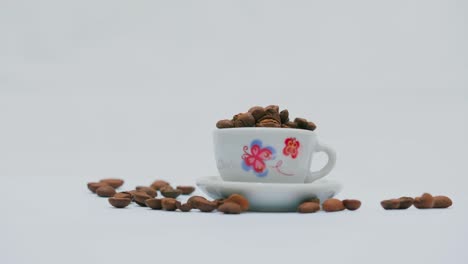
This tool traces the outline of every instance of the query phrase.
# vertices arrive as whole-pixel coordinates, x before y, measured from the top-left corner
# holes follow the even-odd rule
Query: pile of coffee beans
[[[212,212],[216,210],[225,214],[239,214],[249,209],[249,201],[243,196],[238,194],[234,194],[225,199],[215,200],[211,201],[201,196],[191,196],[185,204],[176,199],[181,195],[190,195],[195,191],[195,187],[186,185],[172,187],[169,182],[162,180],[157,180],[148,186],[138,186],[133,190],[118,192],[115,190],[122,186],[124,181],[120,179],[104,179],[98,182],[91,182],[87,184],[89,190],[101,197],[108,197],[109,204],[116,208],[124,208],[128,206],[133,202],[142,207],[148,207],[155,210],[190,212],[193,208],[203,212]],[[158,199],[158,191],[164,198]]]
[[[342,211],[346,209],[353,211],[359,209],[362,203],[358,200],[352,199],[347,199],[342,201],[338,199],[332,198],[324,201],[322,205],[323,211],[328,212],[333,212]],[[320,200],[315,198],[311,200],[304,202],[298,207],[298,213],[314,213],[320,210]]]
[[[303,118],[295,118],[292,122],[290,119],[288,110],[286,109],[279,111],[279,106],[275,105],[271,105],[266,107],[256,106],[250,108],[247,112],[234,115],[232,119],[221,120],[217,122],[216,127],[220,129],[228,128],[251,127],[262,127],[285,128],[291,128],[304,129],[312,131],[316,129],[316,125],[314,123],[307,120]]]
[[[453,204],[451,199],[446,196],[433,196],[429,193],[425,193],[418,197],[413,198],[411,197],[403,197],[392,199],[385,200],[381,201],[381,205],[384,209],[388,210],[403,209],[407,209],[413,205],[417,208],[420,209],[443,208],[448,208]]]

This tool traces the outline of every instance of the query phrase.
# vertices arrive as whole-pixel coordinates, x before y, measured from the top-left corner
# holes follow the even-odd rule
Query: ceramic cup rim
[[[284,128],[262,127],[241,127],[239,128],[230,128],[216,129],[212,132],[215,134],[234,134],[238,132],[271,132],[278,133],[276,132],[285,133],[295,133],[307,135],[311,136],[316,136],[316,132],[304,129],[294,128]]]

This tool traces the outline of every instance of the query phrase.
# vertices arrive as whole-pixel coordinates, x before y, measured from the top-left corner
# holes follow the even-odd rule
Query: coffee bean
[[[133,195],[129,192],[121,192],[117,193],[112,197],[117,198],[124,198],[133,199]]]
[[[259,106],[255,106],[255,107],[250,108],[248,112],[253,116],[256,122],[260,120],[264,115],[265,117],[266,112],[264,108]]]
[[[332,212],[341,211],[345,209],[344,205],[343,205],[342,201],[332,198],[325,201],[324,202],[322,206],[323,210],[327,212]]]
[[[346,209],[354,211],[355,210],[359,209],[361,205],[361,201],[353,199],[345,199],[344,201],[343,199],[343,204]]]
[[[306,129],[312,131],[313,131],[317,128],[316,127],[315,123],[309,121],[308,123],[307,121],[307,124]]]
[[[178,210],[182,211],[183,212],[189,212],[192,208],[190,204],[188,203],[183,204],[179,202],[177,202],[176,205]]]
[[[399,205],[398,209],[406,209],[412,206],[414,201],[414,199],[410,197],[400,197],[399,200]]]
[[[451,199],[449,197],[445,196],[434,196],[434,203],[433,208],[447,208],[451,206],[453,204]]]
[[[96,194],[101,197],[110,197],[114,196],[116,192],[114,188],[108,185],[105,185],[100,187],[96,190]]]
[[[131,199],[127,198],[122,198],[110,197],[108,200],[111,205],[117,208],[124,208],[128,206],[131,202]]]
[[[151,198],[146,200],[145,201],[145,205],[151,208],[152,209],[161,210],[162,208],[162,199],[155,198]]]
[[[279,106],[277,105],[270,105],[266,107],[265,108],[265,112],[266,110],[267,114],[273,114],[271,115],[278,114],[279,116]]]
[[[173,189],[172,187],[168,185],[169,186],[165,186],[160,189],[161,194],[165,197],[170,198],[177,198],[182,192],[182,191],[177,189]]]
[[[169,183],[163,180],[157,180],[153,182],[150,187],[155,190],[159,190],[164,186],[165,186],[169,185]]]
[[[217,208],[217,203],[212,201],[204,200],[205,201],[200,201],[195,204],[197,205],[196,209],[198,209],[203,212],[211,212]]]
[[[309,199],[303,202],[311,202],[318,203],[320,206],[320,199],[318,198],[311,198],[313,199]]]
[[[162,209],[168,211],[175,211],[177,207],[177,204],[176,206],[177,201],[173,198],[163,198],[161,201]]]
[[[257,127],[274,127],[278,128],[282,126],[281,125],[280,122],[274,119],[270,118],[266,118],[264,119],[263,119],[256,124]]]
[[[121,179],[113,178],[109,178],[107,179],[103,179],[99,181],[102,182],[106,183],[116,189],[117,188],[118,188],[123,185],[124,181]]]
[[[98,188],[104,186],[108,186],[108,184],[103,182],[91,182],[87,184],[88,189],[92,192],[95,193]]]
[[[190,197],[187,201],[187,203],[191,205],[192,208],[198,208],[198,204],[202,202],[208,201],[207,199],[201,196],[194,196]]]
[[[385,209],[387,210],[398,209],[400,204],[400,200],[398,199],[388,199],[390,200],[385,200],[381,201],[381,206]]]
[[[303,129],[307,129],[308,125],[308,121],[306,119],[302,118],[295,118],[294,122],[296,123],[298,128]]]
[[[298,211],[300,213],[312,213],[316,212],[320,210],[320,206],[319,203],[315,202],[305,202],[300,205],[299,204]]]
[[[234,120],[233,121],[235,127],[251,127],[255,126],[256,121],[255,120],[251,113],[243,113],[236,115]]]
[[[216,127],[220,129],[227,128],[233,128],[234,126],[234,122],[230,120],[221,120],[216,123]]]
[[[224,203],[225,199],[217,199],[213,201],[215,202],[217,207],[218,207]]]
[[[297,123],[293,122],[290,121],[290,122],[285,123],[284,126],[286,128],[298,128],[298,127]]]
[[[137,186],[136,189],[138,191],[142,191],[146,193],[153,198],[157,196],[157,193],[153,188],[144,186]]]
[[[243,196],[239,194],[232,194],[227,198],[225,202],[232,202],[236,203],[240,206],[242,211],[247,211],[249,208],[249,201]]]
[[[149,196],[146,192],[140,191],[138,191],[134,193],[133,198],[135,202],[139,205],[143,207],[146,207],[145,201],[152,198],[153,197]]]
[[[414,200],[414,206],[419,209],[428,209],[433,208],[434,204],[434,199],[432,195],[428,193],[424,193],[421,197],[416,197]]]
[[[239,204],[232,202],[229,201],[224,203],[218,207],[218,211],[222,212],[225,214],[239,214],[243,211],[242,210]]]
[[[189,195],[194,192],[195,188],[196,187],[190,186],[178,186],[175,188],[181,191],[181,194],[185,195]]]
[[[280,114],[280,120],[282,124],[285,124],[289,122],[289,113],[287,109],[285,109],[281,111]]]

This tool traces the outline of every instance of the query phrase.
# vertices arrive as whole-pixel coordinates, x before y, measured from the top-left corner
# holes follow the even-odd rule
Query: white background
[[[0,205],[0,263],[121,263],[138,262],[287,263],[291,262],[364,263],[466,263],[468,236],[467,156],[468,140],[468,5],[466,1],[92,1],[16,1],[0,0],[0,173],[3,199]],[[128,189],[163,178],[175,183],[194,184],[196,178],[217,174],[212,151],[211,133],[217,120],[227,118],[252,106],[278,104],[295,116],[307,117],[317,123],[319,138],[337,150],[339,162],[329,177],[342,182],[345,186],[338,198],[357,198],[363,200],[363,207],[357,212],[321,213],[307,215],[246,213],[236,217],[217,214],[159,212],[137,207],[120,210],[112,209],[106,201],[89,193],[85,183],[107,177],[123,177]],[[380,208],[380,200],[404,195],[415,196],[423,192],[450,195],[455,205],[447,210],[427,210],[385,211]],[[318,155],[313,168],[319,168],[326,160]]]

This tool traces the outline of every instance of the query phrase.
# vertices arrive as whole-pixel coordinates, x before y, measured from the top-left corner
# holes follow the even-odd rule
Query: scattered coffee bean
[[[225,214],[240,214],[242,211],[241,206],[238,204],[233,202],[227,201],[218,207],[218,211],[222,212]]]
[[[102,182],[106,183],[111,186],[115,189],[118,188],[124,184],[124,181],[121,179],[113,178],[109,178],[107,179],[103,179],[99,181]]]
[[[182,191],[177,189],[173,189],[170,185],[168,185],[161,188],[160,191],[163,196],[167,198],[177,198],[182,192]]]
[[[194,192],[195,188],[196,187],[190,186],[178,186],[175,188],[181,191],[181,194],[185,195],[189,195]]]
[[[200,199],[194,203],[193,202],[190,204],[195,204],[195,206],[193,208],[199,209],[202,212],[211,212],[217,208],[217,203],[213,201],[209,201],[205,199],[205,200]]]
[[[162,208],[163,210],[170,211],[175,211],[177,207],[176,203],[178,202],[173,198],[162,198],[161,202]]]
[[[122,198],[110,197],[108,200],[111,205],[117,208],[124,208],[128,206],[131,202],[131,199],[127,198]]]
[[[117,193],[112,197],[117,198],[124,198],[133,199],[133,195],[129,192],[121,192]]]
[[[264,115],[265,117],[266,112],[264,108],[260,106],[255,106],[251,108],[250,108],[248,112],[251,113],[257,123]]]
[[[319,203],[315,202],[305,202],[301,204],[300,204],[298,208],[298,212],[301,213],[314,213],[320,210],[320,206]]]
[[[414,201],[414,199],[410,197],[400,197],[399,200],[399,205],[398,209],[406,209],[412,206]]]
[[[361,201],[353,199],[345,199],[344,201],[343,199],[343,204],[346,209],[354,211],[355,210],[359,209],[361,205]]]
[[[217,122],[216,127],[220,129],[227,128],[233,128],[234,126],[234,122],[230,120],[221,120]]]
[[[381,206],[385,209],[387,210],[398,209],[400,204],[400,200],[398,199],[388,199],[390,200],[385,200],[381,201]]]
[[[433,208],[447,208],[451,206],[453,204],[451,199],[449,197],[445,196],[434,196],[434,203]]]
[[[154,198],[150,196],[145,192],[142,191],[138,191],[134,193],[133,196],[134,201],[139,205],[143,207],[146,207],[145,201],[149,199]]]
[[[243,196],[239,194],[232,194],[224,201],[227,202],[232,202],[236,203],[240,206],[242,211],[247,211],[249,208],[249,201]]]
[[[108,184],[103,182],[91,182],[87,184],[88,189],[92,192],[95,193],[98,188],[104,186],[108,186]]]
[[[313,199],[309,199],[304,202],[311,202],[318,203],[320,206],[320,199],[318,198],[311,198]]]
[[[428,193],[424,193],[421,197],[416,197],[414,200],[414,206],[419,209],[428,209],[433,208],[434,204],[434,199],[432,195]]]
[[[198,204],[201,202],[208,201],[207,199],[201,196],[194,196],[190,197],[187,201],[187,203],[191,205],[192,208],[197,208]]]
[[[155,198],[151,198],[146,200],[145,201],[145,205],[151,208],[152,209],[161,210],[162,208],[162,199]]]
[[[153,182],[150,187],[155,190],[159,190],[163,187],[169,185],[169,183],[163,180],[157,180]]]
[[[153,188],[144,186],[137,186],[136,189],[138,191],[142,191],[146,193],[153,198],[157,196],[157,193]]]
[[[213,201],[215,202],[217,207],[218,207],[224,203],[225,199],[217,199]]]
[[[108,185],[105,185],[100,187],[96,190],[96,194],[101,197],[110,197],[114,196],[116,192],[114,188]]]
[[[188,203],[183,204],[179,202],[177,202],[176,205],[178,210],[182,211],[183,212],[189,212],[192,208],[192,206]]]
[[[332,199],[325,200],[322,206],[323,210],[327,212],[332,212],[341,211],[345,209],[345,208],[342,201],[334,198],[330,198]]]

